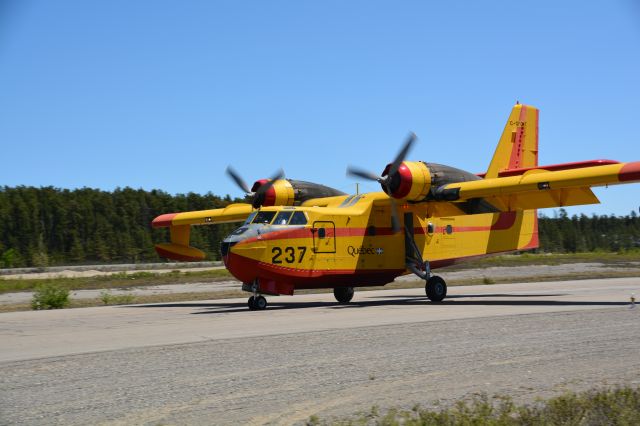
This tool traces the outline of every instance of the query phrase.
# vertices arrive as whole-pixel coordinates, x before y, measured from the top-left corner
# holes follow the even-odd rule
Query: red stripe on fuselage
[[[255,260],[231,252],[225,259],[225,265],[230,272],[241,281],[248,283],[256,279],[269,280],[292,285],[297,289],[322,288],[332,288],[338,286],[354,286],[383,285],[392,281],[396,277],[405,273],[405,269],[378,269],[360,270],[338,269],[324,270],[289,268]]]

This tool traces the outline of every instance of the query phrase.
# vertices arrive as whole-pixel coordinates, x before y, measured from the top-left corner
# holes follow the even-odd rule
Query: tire
[[[354,295],[354,288],[352,287],[337,287],[335,288],[334,289],[334,295],[336,299],[339,303],[344,304],[349,303],[352,299]]]
[[[248,300],[248,306],[250,310],[254,310],[256,309],[255,304],[255,300],[254,296],[250,296]]]
[[[256,310],[262,310],[266,309],[267,305],[267,299],[260,295],[256,297],[254,302],[254,306]]]
[[[443,300],[446,296],[447,292],[447,286],[445,282],[441,277],[437,276],[431,276],[427,281],[425,287],[425,291],[428,298],[433,302],[439,302]]]

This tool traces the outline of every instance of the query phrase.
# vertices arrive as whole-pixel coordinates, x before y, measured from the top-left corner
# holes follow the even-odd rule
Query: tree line
[[[154,244],[169,241],[168,229],[152,229],[149,224],[158,215],[171,212],[220,208],[232,202],[243,201],[209,194],[194,193],[171,195],[163,191],[126,188],[119,188],[111,192],[88,188],[72,190],[49,187],[6,187],[0,187],[0,268],[72,264],[157,262],[161,260],[154,251]],[[640,248],[640,221],[635,211],[627,216],[568,216],[565,210],[561,209],[552,217],[541,215],[539,221],[540,251],[549,252],[623,251]],[[237,224],[192,227],[191,244],[204,251],[209,259],[220,259],[219,242],[238,225]]]

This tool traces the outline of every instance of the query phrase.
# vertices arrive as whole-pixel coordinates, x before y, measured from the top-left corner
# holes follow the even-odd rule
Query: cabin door
[[[335,227],[334,222],[330,221],[317,221],[313,223],[313,237],[314,253],[336,253]]]

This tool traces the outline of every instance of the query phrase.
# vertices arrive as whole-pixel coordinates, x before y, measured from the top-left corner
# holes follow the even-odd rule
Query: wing
[[[217,209],[165,214],[156,217],[152,222],[152,227],[157,228],[182,225],[205,225],[225,223],[240,222],[244,221],[254,209],[250,204],[240,203],[235,204],[231,204],[223,208]]]
[[[457,206],[462,206],[466,203],[487,203],[492,206],[498,211],[510,211],[600,203],[590,187],[629,183],[640,181],[640,162],[630,162],[557,171],[548,171],[540,169],[530,170],[519,176],[504,177],[448,184],[441,187],[436,191],[436,200],[452,202]]]
[[[190,229],[192,225],[206,225],[237,222],[242,222],[249,216],[254,209],[250,204],[239,203],[237,204],[232,204],[224,208],[189,212],[164,214],[157,217],[151,222],[154,228],[170,227],[170,233],[171,243],[156,244],[155,248],[158,254],[162,257],[183,261],[197,261],[205,259],[205,253],[189,245],[190,235]]]

